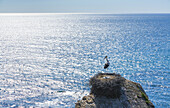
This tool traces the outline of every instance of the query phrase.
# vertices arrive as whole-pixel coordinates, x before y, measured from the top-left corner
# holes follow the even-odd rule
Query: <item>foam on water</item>
[[[89,93],[89,78],[99,72],[115,72],[120,74],[126,78],[141,84],[149,97],[156,107],[166,107],[170,106],[170,91],[169,76],[170,78],[169,61],[169,52],[170,14],[152,15],[100,15],[60,14],[30,15],[23,14],[25,15],[0,15],[0,107],[34,106],[39,107],[74,107],[74,103],[83,96]],[[108,56],[111,64],[107,71],[102,68],[105,62],[103,59],[106,55]]]

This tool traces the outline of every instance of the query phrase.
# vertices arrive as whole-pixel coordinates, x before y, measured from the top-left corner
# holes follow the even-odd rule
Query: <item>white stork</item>
[[[104,69],[108,68],[108,67],[110,64],[108,59],[106,55],[104,59],[106,59],[107,62],[105,63],[104,68]]]

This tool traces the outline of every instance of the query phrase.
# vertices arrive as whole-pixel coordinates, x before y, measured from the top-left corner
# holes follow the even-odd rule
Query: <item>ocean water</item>
[[[170,51],[170,14],[125,14],[121,15],[117,14],[113,15],[109,14],[0,14],[0,107],[45,107],[68,108],[74,108],[76,102],[84,96],[88,94],[90,90],[89,85],[89,78],[100,72],[113,72],[118,73],[127,79],[140,83],[155,106],[157,108],[166,108],[170,107],[170,65],[169,61]],[[110,65],[108,69],[104,70],[103,68],[105,61],[103,60],[106,55],[109,57]]]

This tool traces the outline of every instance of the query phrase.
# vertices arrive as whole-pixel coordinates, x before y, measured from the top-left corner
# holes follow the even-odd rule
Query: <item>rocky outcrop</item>
[[[133,82],[122,77],[121,76],[121,75],[113,73],[99,73],[90,79],[91,91],[91,92],[88,96],[84,96],[81,100],[76,103],[75,108],[154,108],[154,106],[148,98],[148,97],[140,84]]]

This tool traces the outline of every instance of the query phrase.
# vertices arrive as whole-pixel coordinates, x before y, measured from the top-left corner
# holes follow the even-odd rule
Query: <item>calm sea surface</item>
[[[100,72],[113,72],[118,73],[127,79],[140,83],[143,87],[150,99],[157,108],[166,108],[170,107],[170,50],[170,14],[123,15],[93,14],[37,14],[39,15],[33,14],[7,15],[1,14],[0,17],[0,107],[16,107],[20,106],[49,107],[55,107],[59,108],[66,107],[70,108],[74,107],[76,101],[80,99],[90,91],[88,83],[90,77]],[[105,62],[103,59],[107,55],[111,64],[108,70],[104,70],[103,66]]]

